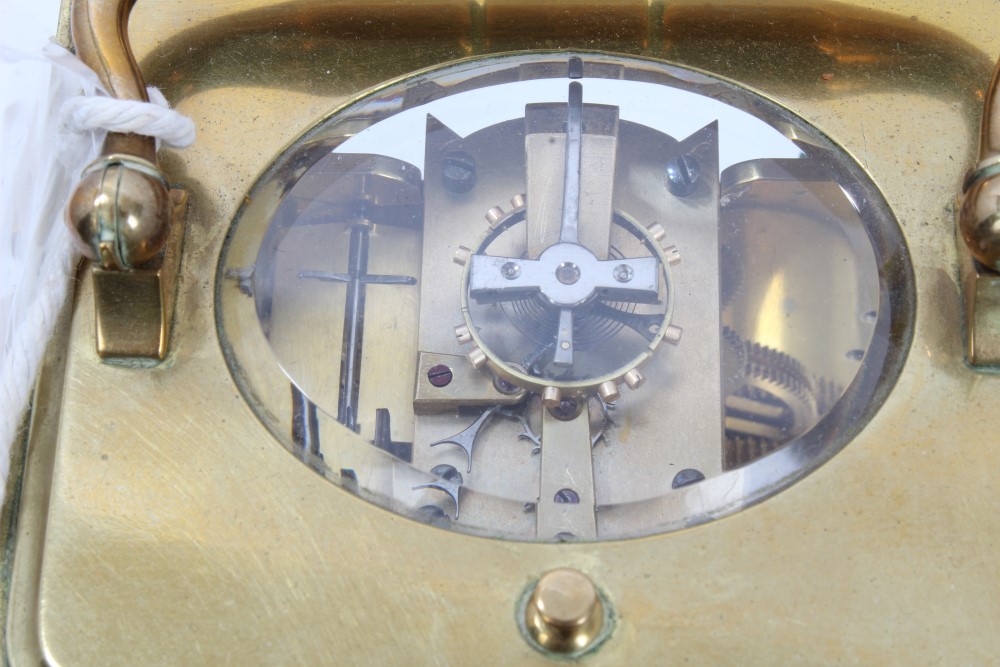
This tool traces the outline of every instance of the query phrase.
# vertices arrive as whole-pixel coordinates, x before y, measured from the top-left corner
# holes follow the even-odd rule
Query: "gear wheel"
[[[760,437],[739,435],[730,436],[727,432],[725,454],[725,469],[730,470],[739,468],[767,455],[779,448],[780,444],[774,440]]]
[[[788,355],[753,341],[744,340],[728,326],[722,330],[722,356],[725,421],[724,469],[740,467],[776,450],[814,425],[828,406],[831,388],[825,380],[811,378],[801,363]],[[822,389],[823,411],[816,392]]]

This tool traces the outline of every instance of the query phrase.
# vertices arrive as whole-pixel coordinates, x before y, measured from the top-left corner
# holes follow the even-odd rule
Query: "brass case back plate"
[[[1000,377],[973,372],[963,363],[962,311],[950,204],[975,153],[981,98],[992,72],[1000,4],[890,0],[875,12],[864,2],[732,2],[722,6],[688,2],[397,2],[185,3],[147,0],[132,13],[132,42],[145,77],[198,124],[199,142],[185,152],[163,152],[163,169],[192,193],[171,353],[160,367],[143,369],[101,364],[94,353],[92,277],[82,274],[72,321],[61,333],[66,360],[52,356],[38,395],[43,404],[34,422],[12,582],[6,653],[13,664],[103,665],[296,664],[467,664],[486,655],[492,664],[551,665],[521,638],[514,612],[517,596],[538,576],[559,566],[579,569],[600,586],[619,615],[613,636],[586,660],[588,665],[676,664],[989,664],[1000,651],[1000,571],[995,461],[1000,451]],[[377,83],[447,59],[520,49],[572,47],[661,57],[740,80],[781,102],[834,137],[870,171],[900,220],[913,258],[919,302],[912,349],[901,378],[874,419],[848,447],[808,478],[761,505],[696,529],[651,538],[594,544],[529,544],[472,538],[410,522],[336,489],[272,441],[233,383],[217,339],[213,309],[215,270],[227,229],[251,183],[285,145],[324,114]]]

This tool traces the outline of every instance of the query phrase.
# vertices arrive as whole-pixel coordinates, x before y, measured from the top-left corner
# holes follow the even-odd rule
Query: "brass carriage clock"
[[[995,656],[1000,617],[996,503],[998,300],[992,70],[997,7],[902,1],[876,11],[859,2],[520,2],[141,2],[79,0],[66,7],[67,39],[119,97],[142,96],[144,76],[199,125],[195,147],[156,154],[151,139],[112,134],[69,208],[70,221],[90,257],[39,380],[20,478],[6,510],[11,526],[5,655],[11,664],[543,664],[569,659],[585,664],[983,664]]]

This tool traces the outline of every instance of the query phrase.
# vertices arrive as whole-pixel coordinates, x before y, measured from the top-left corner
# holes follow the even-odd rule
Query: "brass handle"
[[[129,270],[156,256],[164,246],[168,236],[172,208],[168,185],[157,165],[155,140],[151,137],[113,132],[107,135],[100,157],[85,170],[83,179],[71,198],[67,213],[67,219],[82,253],[92,259],[99,260],[104,268]],[[145,84],[129,45],[127,32],[129,15],[136,0],[78,0],[74,3],[71,18],[72,35],[78,57],[96,73],[107,90],[118,99],[148,101]]]
[[[998,62],[985,97],[980,137],[979,161],[964,181],[963,201],[959,219],[960,228],[970,251],[981,264],[995,271],[1000,270],[1000,89],[1000,62]]]

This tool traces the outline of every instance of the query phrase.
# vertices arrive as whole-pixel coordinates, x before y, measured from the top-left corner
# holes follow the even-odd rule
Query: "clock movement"
[[[624,538],[680,528],[745,507],[801,476],[846,443],[872,410],[872,393],[896,379],[892,361],[906,352],[912,295],[905,245],[891,213],[862,169],[838,147],[789,111],[728,81],[650,61],[595,54],[549,53],[471,59],[406,78],[345,107],[295,141],[252,188],[234,223],[217,275],[218,321],[222,344],[245,397],[277,439],[328,478],[395,512],[466,532],[541,541]]]
[[[519,2],[137,2],[68,2],[61,35],[120,97],[142,96],[144,78],[197,123],[193,147],[156,152],[152,139],[113,134],[75,196],[68,215],[88,255],[42,368],[6,505],[6,658],[10,664],[554,664],[879,664],[988,663],[996,653],[999,621],[995,473],[1000,320],[992,243],[994,8],[970,2],[950,7],[912,0],[873,9],[861,2]]]

